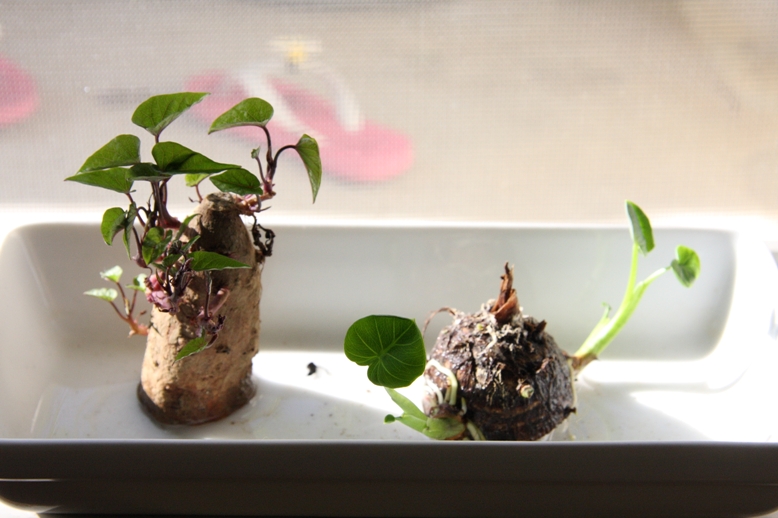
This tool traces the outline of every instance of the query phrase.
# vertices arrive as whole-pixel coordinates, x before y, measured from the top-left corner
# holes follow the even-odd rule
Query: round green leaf
[[[72,181],[88,185],[99,187],[121,193],[126,194],[130,192],[134,181],[127,176],[128,170],[120,167],[115,168],[79,173],[64,180],[68,181]]]
[[[295,147],[303,162],[306,168],[311,186],[314,204],[321,184],[322,170],[322,166],[319,151],[318,143],[314,138],[304,134],[299,140]]]
[[[100,276],[104,279],[114,282],[119,283],[123,271],[121,267],[117,265],[105,271],[100,273]]]
[[[129,166],[140,162],[140,140],[137,136],[131,135],[119,135],[101,148],[88,158],[79,170],[80,173],[122,166]]]
[[[121,208],[116,207],[106,210],[103,215],[101,225],[101,233],[106,244],[111,245],[114,238],[124,227],[125,221],[125,211]]]
[[[631,233],[633,241],[640,249],[644,255],[648,253],[654,248],[654,242],[652,230],[648,217],[645,214],[637,205],[630,201],[626,201],[626,208],[631,224]]]
[[[110,288],[101,288],[97,289],[92,289],[84,292],[84,294],[105,300],[110,302],[117,298],[118,294],[117,290]]]
[[[172,231],[166,231],[158,227],[151,227],[142,241],[142,256],[146,264],[152,264],[165,250],[167,245],[172,238]]]
[[[244,169],[231,169],[218,175],[210,177],[211,182],[221,191],[244,195],[252,194],[261,195],[263,191],[259,180],[255,175]]]
[[[695,251],[685,246],[678,246],[676,250],[676,259],[672,261],[671,265],[674,272],[679,281],[686,287],[690,287],[699,275],[701,268],[701,263],[699,257]]]
[[[259,98],[250,98],[242,101],[218,117],[213,123],[208,134],[218,131],[230,128],[242,126],[254,126],[263,127],[269,122],[273,115],[273,108],[269,103]]]
[[[203,93],[181,92],[183,93],[166,94],[154,96],[148,99],[139,105],[132,116],[132,122],[148,131],[156,137],[171,123],[183,113],[195,104],[196,104],[209,94]]]
[[[368,378],[374,384],[390,388],[396,388],[408,386],[423,373],[426,363],[426,353],[422,336],[415,321],[401,317],[373,315],[357,320],[347,331],[344,342],[344,350],[347,357],[359,365],[368,366]]]
[[[242,268],[250,268],[245,264],[218,253],[205,251],[196,251],[192,253],[191,269],[195,271],[218,270]]]

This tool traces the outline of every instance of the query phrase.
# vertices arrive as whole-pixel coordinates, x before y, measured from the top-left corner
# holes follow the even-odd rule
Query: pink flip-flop
[[[294,145],[304,131],[318,140],[324,173],[348,180],[364,182],[382,181],[401,174],[408,170],[413,162],[412,140],[396,131],[368,121],[361,121],[349,124],[333,103],[288,81],[269,76],[262,81],[262,88],[272,90],[264,94],[256,88],[248,88],[245,81],[221,72],[215,71],[192,77],[187,81],[186,88],[191,91],[211,92],[209,96],[191,109],[193,115],[210,124],[218,116],[247,97],[256,96],[264,98],[276,107],[276,116],[267,124],[273,140],[273,149],[279,149],[282,145]],[[264,139],[259,129],[248,127],[239,127],[227,130],[256,143]],[[288,116],[283,116],[273,99],[280,100]]]
[[[32,77],[8,59],[0,55],[0,127],[8,126],[23,119],[32,113],[37,107],[39,102],[36,84]]]

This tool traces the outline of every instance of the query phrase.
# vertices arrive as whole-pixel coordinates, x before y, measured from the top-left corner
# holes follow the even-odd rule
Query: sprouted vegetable
[[[89,157],[77,173],[66,180],[107,189],[124,195],[129,202],[127,208],[113,207],[104,212],[100,228],[103,239],[109,246],[120,233],[129,259],[148,272],[137,277],[126,287],[134,292],[129,298],[120,282],[122,270],[118,265],[100,274],[117,287],[90,290],[85,293],[110,302],[118,316],[130,326],[130,335],[148,335],[139,396],[153,416],[164,422],[195,423],[221,418],[248,401],[254,390],[250,381],[251,359],[258,350],[260,275],[265,258],[271,256],[275,234],[258,223],[257,214],[267,209],[262,204],[275,197],[275,175],[281,154],[291,149],[298,153],[309,177],[314,203],[320,186],[322,170],[316,139],[303,134],[296,145],[286,145],[274,152],[267,124],[273,116],[273,106],[259,98],[247,98],[217,118],[210,127],[209,134],[240,126],[253,126],[261,130],[266,148],[263,159],[259,146],[249,154],[257,164],[259,177],[238,165],[217,162],[176,142],[159,140],[164,130],[191,107],[204,99],[208,93],[187,92],[154,96],[140,104],[131,117],[133,122],[153,135],[152,162],[141,161],[139,137],[120,134]],[[168,188],[172,179],[180,176],[193,191],[199,206],[181,222],[168,211]],[[152,308],[150,325],[142,324],[135,315],[137,291],[143,291]],[[146,183],[151,191],[145,204],[136,200],[136,186]],[[219,191],[203,197],[199,186],[208,178]],[[250,231],[241,217],[251,217]],[[123,311],[114,303],[121,295]]]
[[[345,355],[359,365],[368,366],[368,377],[374,384],[385,387],[391,398],[404,411],[400,416],[387,415],[385,422],[398,421],[434,439],[465,440],[536,440],[550,433],[575,410],[574,380],[576,375],[608,346],[630,318],[649,285],[668,270],[672,270],[683,286],[690,287],[700,274],[700,260],[695,251],[679,245],[672,263],[637,282],[638,256],[654,249],[653,233],[647,215],[635,204],[628,201],[626,207],[630,222],[633,245],[630,271],[624,298],[613,316],[608,306],[603,316],[578,350],[572,355],[566,354],[546,331],[546,322],[523,315],[513,284],[513,270],[506,264],[498,297],[482,306],[480,311],[470,314],[447,308],[436,311],[429,318],[442,311],[450,312],[454,322],[441,331],[428,359],[421,332],[413,320],[394,316],[368,316],[357,321],[348,329],[344,342]],[[394,389],[409,385],[424,374],[426,391],[422,410]]]

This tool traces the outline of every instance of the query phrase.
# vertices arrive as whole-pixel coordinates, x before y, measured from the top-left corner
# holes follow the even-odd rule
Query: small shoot
[[[385,423],[400,422],[434,439],[460,439],[485,440],[484,435],[474,423],[466,420],[467,403],[459,394],[459,385],[455,374],[435,360],[425,361],[426,355],[422,336],[413,320],[394,316],[368,316],[357,321],[349,328],[344,341],[344,350],[347,357],[359,365],[368,367],[367,377],[376,385],[384,386],[390,397],[404,412],[399,416],[387,415]],[[579,371],[594,359],[614,338],[630,318],[649,285],[667,271],[672,269],[683,286],[690,287],[700,274],[700,259],[695,251],[685,246],[677,246],[675,259],[666,267],[658,270],[642,281],[637,282],[638,255],[649,253],[654,247],[653,231],[645,213],[634,202],[626,201],[626,210],[631,223],[631,233],[633,244],[631,268],[626,292],[621,305],[611,318],[610,307],[606,305],[605,313],[571,361],[573,369]],[[447,377],[449,388],[446,395],[437,390],[437,406],[429,409],[429,416],[393,388],[409,386],[427,367],[436,369]],[[534,390],[530,385],[520,388],[521,397],[533,397]]]
[[[344,350],[347,357],[359,365],[368,367],[367,374],[368,378],[373,384],[384,387],[391,398],[404,412],[401,416],[388,415],[384,418],[386,423],[398,421],[434,439],[447,439],[461,436],[465,431],[465,426],[462,421],[454,417],[429,417],[408,399],[394,389],[408,386],[424,373],[427,362],[423,338],[419,329],[414,320],[395,316],[371,315],[358,320],[348,329],[344,341]]]
[[[134,291],[131,298],[126,297],[117,277],[107,271],[103,277],[116,284],[118,289],[108,288],[91,290],[86,293],[110,302],[120,317],[130,325],[132,334],[148,334],[148,329],[137,321],[132,313],[138,291],[145,291],[146,298],[161,312],[177,312],[179,303],[194,273],[249,267],[224,255],[193,249],[199,237],[188,225],[192,216],[181,222],[170,214],[167,207],[169,181],[181,175],[186,185],[194,188],[199,201],[203,200],[198,186],[208,177],[220,191],[234,194],[241,214],[253,217],[252,235],[256,246],[266,256],[271,255],[274,233],[258,224],[256,214],[262,211],[262,202],[274,197],[273,182],[279,156],[284,150],[292,148],[298,151],[309,174],[314,202],[321,182],[321,164],[316,140],[304,134],[296,146],[284,146],[273,155],[270,135],[266,126],[273,114],[273,107],[263,99],[252,98],[239,103],[214,121],[209,133],[234,127],[251,125],[260,127],[267,137],[267,156],[264,168],[257,148],[251,152],[251,157],[257,161],[261,179],[236,164],[220,163],[178,143],[160,140],[164,129],[208,95],[199,91],[152,96],[137,107],[132,116],[132,122],[149,132],[155,138],[151,153],[154,162],[142,162],[140,152],[141,140],[136,136],[127,134],[119,135],[100,148],[87,159],[77,173],[65,180],[110,190],[125,195],[129,201],[128,208],[112,207],[104,212],[100,227],[104,242],[110,246],[120,233],[128,256],[137,266],[149,270],[149,274],[125,287]],[[179,359],[210,347],[223,323],[223,318],[215,313],[230,293],[220,291],[208,294],[206,305],[197,317],[202,334],[182,348]],[[147,205],[136,203],[133,197],[134,189],[141,182],[148,182],[151,192]],[[121,312],[113,301],[122,295],[126,312]]]
[[[700,274],[700,259],[695,251],[685,246],[677,246],[676,257],[669,265],[654,272],[642,281],[637,282],[638,257],[641,253],[645,255],[652,251],[654,247],[653,231],[649,220],[641,208],[631,201],[626,201],[626,209],[631,225],[630,229],[633,243],[631,265],[626,291],[621,304],[611,318],[610,307],[606,305],[604,314],[585,341],[573,356],[572,365],[578,371],[597,357],[612,341],[624,326],[634,312],[649,285],[669,270],[673,270],[680,283],[689,288]]]
[[[86,291],[85,295],[92,296],[107,301],[112,307],[121,320],[128,324],[130,328],[129,336],[138,335],[147,335],[149,330],[147,326],[139,322],[134,314],[135,310],[138,291],[145,291],[145,275],[143,274],[135,277],[130,285],[125,286],[133,291],[131,298],[127,296],[120,281],[124,270],[118,265],[100,273],[100,275],[103,279],[113,283],[117,288],[99,288]],[[123,311],[118,308],[114,300],[121,295],[123,306]],[[145,314],[142,311],[140,315]]]

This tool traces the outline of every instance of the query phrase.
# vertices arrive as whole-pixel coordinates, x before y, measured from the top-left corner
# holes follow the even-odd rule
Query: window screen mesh
[[[140,135],[146,157],[154,140],[129,121],[135,106],[151,94],[208,88],[210,105],[175,122],[163,135],[220,161],[252,166],[250,149],[264,143],[261,133],[207,134],[209,119],[219,105],[253,94],[276,104],[278,138],[307,131],[323,145],[324,179],[317,203],[312,207],[306,174],[297,158],[288,153],[279,169],[273,212],[280,215],[547,222],[622,221],[624,198],[634,199],[652,214],[711,214],[754,215],[778,221],[778,3],[771,1],[703,2],[643,2],[595,1],[519,2],[513,0],[345,2],[327,1],[45,1],[0,1],[0,207],[37,206],[67,210],[95,210],[125,203],[119,194],[62,181],[77,170],[88,155],[120,133]],[[184,207],[193,194],[180,183],[171,186],[172,204]]]

